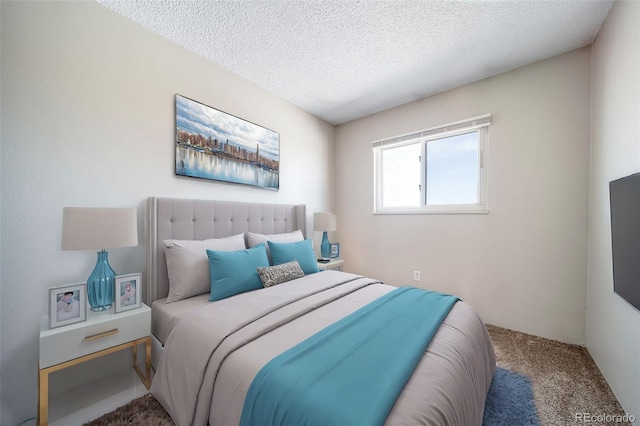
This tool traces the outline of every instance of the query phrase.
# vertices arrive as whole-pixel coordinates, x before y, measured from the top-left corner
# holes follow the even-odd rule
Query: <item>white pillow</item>
[[[166,303],[169,303],[210,292],[210,283],[209,264],[206,250],[229,251],[242,250],[246,249],[245,245],[244,234],[239,234],[225,238],[201,240],[163,240],[167,266],[169,285],[169,292]]]
[[[252,248],[262,243],[265,243],[267,254],[270,264],[272,264],[270,251],[267,242],[268,241],[279,243],[286,243],[303,241],[304,237],[301,230],[297,230],[289,233],[273,234],[260,234],[248,232],[245,232],[247,248]]]

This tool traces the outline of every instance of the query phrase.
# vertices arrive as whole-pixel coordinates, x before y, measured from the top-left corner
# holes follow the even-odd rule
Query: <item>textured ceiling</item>
[[[334,124],[339,124],[587,45],[593,41],[611,6],[613,1],[554,0],[542,1],[434,1],[314,0],[302,1],[268,0],[264,1],[98,0],[98,2],[273,93]]]

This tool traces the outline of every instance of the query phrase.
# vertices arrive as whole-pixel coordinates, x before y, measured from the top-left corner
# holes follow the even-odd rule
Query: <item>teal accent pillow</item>
[[[267,241],[270,251],[273,265],[283,264],[294,260],[298,260],[300,266],[305,274],[310,274],[319,272],[317,263],[310,238],[302,241],[290,243],[278,243],[270,241]]]
[[[209,261],[210,280],[211,288],[210,302],[220,300],[240,293],[263,288],[262,282],[257,272],[257,268],[269,266],[269,262],[264,244],[262,244],[251,249],[232,251],[218,251],[206,250]]]

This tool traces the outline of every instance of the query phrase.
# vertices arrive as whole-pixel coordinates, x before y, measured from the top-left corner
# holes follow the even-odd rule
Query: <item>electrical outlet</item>
[[[413,273],[413,280],[416,281],[420,281],[421,277],[421,272],[417,270],[414,270]]]

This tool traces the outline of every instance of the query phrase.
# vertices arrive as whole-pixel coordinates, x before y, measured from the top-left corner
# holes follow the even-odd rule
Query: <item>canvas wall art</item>
[[[176,113],[175,158],[175,173],[178,175],[222,181],[278,190],[279,186],[279,133],[239,118],[180,95],[176,95],[175,100]]]

